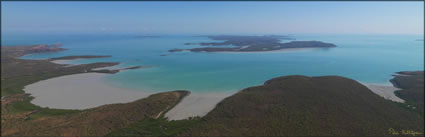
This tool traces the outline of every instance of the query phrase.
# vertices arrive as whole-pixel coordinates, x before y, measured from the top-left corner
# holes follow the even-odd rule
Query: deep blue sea
[[[139,65],[152,66],[148,68],[124,71],[113,75],[108,75],[105,79],[106,83],[124,88],[139,89],[143,91],[161,92],[182,89],[194,92],[233,92],[248,87],[262,84],[267,80],[278,76],[293,75],[321,76],[326,75],[338,75],[350,78],[365,83],[388,84],[392,74],[399,71],[424,70],[424,42],[416,39],[423,39],[423,35],[337,35],[307,34],[291,35],[298,40],[316,40],[335,44],[339,47],[328,49],[313,49],[293,51],[253,53],[195,53],[189,52],[169,53],[168,49],[179,48],[189,48],[198,47],[194,45],[183,45],[189,42],[203,42],[214,41],[205,37],[182,35],[164,35],[160,37],[142,38],[127,34],[113,35],[78,34],[66,35],[41,35],[30,34],[26,35],[8,35],[2,36],[2,45],[28,45],[61,43],[67,50],[62,52],[35,54],[24,56],[25,59],[42,59],[70,55],[112,55],[111,58],[77,60],[72,63],[86,63],[102,61],[119,61],[122,67]]]

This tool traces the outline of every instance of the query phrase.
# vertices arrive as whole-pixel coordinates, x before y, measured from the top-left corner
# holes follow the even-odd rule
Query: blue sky
[[[205,2],[80,2],[2,2],[1,13],[2,33],[17,33],[34,32],[41,33],[60,32],[95,33],[100,32],[111,33],[122,32],[176,34],[242,34],[246,33],[255,34],[291,34],[295,33],[368,34],[424,34],[424,2]]]

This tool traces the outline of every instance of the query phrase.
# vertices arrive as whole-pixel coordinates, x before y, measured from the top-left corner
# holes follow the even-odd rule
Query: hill
[[[261,86],[247,88],[232,96],[225,99],[221,102],[198,123],[189,130],[185,131],[181,136],[374,136],[407,135],[418,134],[423,136],[424,126],[424,120],[416,114],[408,111],[387,100],[373,93],[363,85],[353,80],[337,76],[312,77],[300,76],[286,76],[272,79],[266,82]]]
[[[394,85],[403,90],[396,91],[395,94],[399,97],[405,100],[407,105],[407,108],[416,112],[417,112],[423,116],[424,116],[424,71],[404,71],[402,72],[398,72],[393,79],[390,80]]]
[[[103,136],[116,129],[126,127],[136,122],[144,119],[153,118],[153,119],[158,118],[178,103],[184,96],[188,95],[189,91],[174,91],[172,92],[168,92],[151,95],[147,98],[141,99],[133,102],[120,104],[114,104],[106,105],[87,110],[77,113],[53,117],[44,117],[31,120],[19,120],[2,126],[3,131],[7,132],[2,135],[21,136]]]
[[[50,46],[40,45],[38,46],[2,46],[1,49],[1,113],[1,135],[4,136],[104,136],[113,130],[123,128],[142,120],[162,118],[165,113],[183,99],[190,92],[186,91],[175,91],[155,94],[143,99],[128,103],[106,105],[90,109],[82,110],[54,109],[46,108],[35,105],[30,102],[34,97],[22,91],[24,86],[41,80],[67,75],[93,72],[102,73],[115,73],[115,70],[93,70],[99,68],[117,65],[119,62],[101,62],[69,66],[53,63],[48,60],[28,60],[16,58],[27,54],[45,52],[57,52],[65,50],[56,46]],[[58,59],[69,59],[82,56],[65,56]],[[123,69],[133,69],[140,68],[141,66],[125,68]],[[100,56],[83,56],[86,58],[98,57]]]

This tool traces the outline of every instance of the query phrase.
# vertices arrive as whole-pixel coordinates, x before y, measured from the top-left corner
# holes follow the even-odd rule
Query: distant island
[[[60,44],[54,44],[50,45],[44,44],[40,44],[42,45],[23,46],[7,46],[7,48],[2,48],[1,55],[2,59],[4,58],[8,58],[19,57],[24,55],[36,53],[51,52],[55,52],[67,50],[65,48],[61,48],[62,45]]]
[[[136,36],[136,38],[158,38],[161,36],[157,35],[139,35],[141,36]]]
[[[337,46],[335,44],[318,41],[295,41],[284,43],[280,43],[281,39],[288,40],[295,40],[295,39],[287,36],[275,35],[253,36],[234,36],[225,35],[221,36],[207,36],[211,39],[216,40],[223,40],[223,42],[211,42],[205,43],[207,42],[195,43],[185,43],[185,45],[192,45],[211,46],[209,47],[200,48],[184,49],[172,49],[168,52],[179,52],[183,51],[200,52],[249,52],[268,51],[272,51],[288,49],[305,48],[332,48]],[[216,47],[219,46],[226,46],[231,45],[236,47]]]

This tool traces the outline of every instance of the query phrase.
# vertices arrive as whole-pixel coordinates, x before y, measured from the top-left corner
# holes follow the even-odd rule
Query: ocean
[[[76,64],[106,61],[121,62],[120,67],[126,67],[140,65],[152,67],[125,71],[105,77],[104,83],[121,88],[135,89],[152,93],[176,90],[186,90],[203,93],[208,92],[235,92],[247,87],[259,85],[272,78],[281,76],[292,75],[320,76],[331,75],[337,75],[347,77],[365,83],[390,85],[389,81],[395,72],[402,71],[424,70],[424,42],[417,39],[423,39],[423,35],[353,35],[343,34],[339,35],[333,34],[296,34],[290,35],[298,41],[305,40],[316,40],[336,44],[337,48],[323,49],[310,49],[290,51],[239,53],[175,52],[171,54],[168,50],[176,48],[182,49],[200,47],[196,45],[184,45],[184,43],[195,42],[211,42],[215,41],[206,37],[186,35],[162,35],[158,37],[137,37],[137,35],[123,34],[108,35],[104,34],[73,34],[67,35],[59,34],[53,35],[41,34],[37,35],[32,34],[18,35],[2,35],[2,45],[28,45],[61,43],[67,50],[62,52],[33,54],[21,57],[25,59],[43,59],[71,55],[113,55],[109,58],[86,59],[71,61]],[[284,40],[281,42],[289,42]]]

